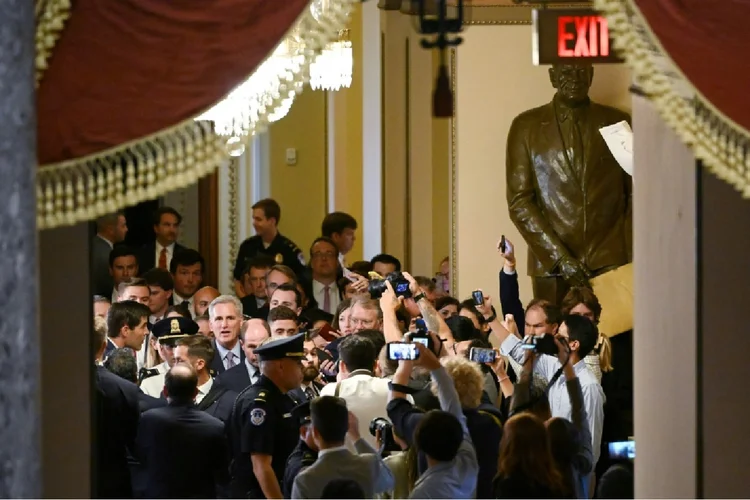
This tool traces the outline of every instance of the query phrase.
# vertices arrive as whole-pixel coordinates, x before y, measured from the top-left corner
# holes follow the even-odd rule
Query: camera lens
[[[375,437],[378,429],[381,429],[381,435],[383,430],[391,425],[389,421],[382,417],[376,417],[370,422],[369,427],[369,431],[372,436]]]

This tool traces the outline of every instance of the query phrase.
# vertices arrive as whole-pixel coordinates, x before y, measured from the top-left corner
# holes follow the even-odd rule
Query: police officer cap
[[[160,320],[153,325],[151,331],[154,336],[160,343],[167,344],[174,344],[177,339],[191,335],[197,334],[199,330],[199,325],[192,320],[182,317],[173,317]]]
[[[311,418],[310,401],[308,400],[298,405],[292,409],[292,414],[298,421],[300,426],[306,425],[311,423]]]
[[[271,341],[255,349],[254,352],[260,361],[269,361],[283,359],[283,358],[302,359],[305,357],[304,350],[304,343],[305,333],[300,333],[293,336]]]

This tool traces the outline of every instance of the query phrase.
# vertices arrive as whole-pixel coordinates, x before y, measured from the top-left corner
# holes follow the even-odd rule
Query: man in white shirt
[[[216,352],[210,366],[216,375],[245,362],[245,357],[240,345],[239,338],[243,317],[242,303],[235,296],[227,295],[221,295],[212,301],[208,308],[211,330],[214,335]]]
[[[165,373],[175,364],[174,349],[176,341],[181,338],[197,334],[198,330],[198,325],[193,321],[189,319],[181,317],[174,317],[161,320],[154,325],[151,333],[158,343],[160,354],[164,362],[154,367],[159,373],[143,380],[140,386],[142,391],[146,394],[153,397],[160,397],[163,390]]]
[[[378,353],[374,344],[371,340],[357,334],[353,334],[344,338],[338,346],[339,362],[339,369],[338,382],[328,384],[320,391],[320,395],[334,395],[344,399],[350,411],[356,415],[360,423],[359,432],[371,446],[378,447],[375,438],[369,434],[369,423],[376,417],[386,417],[387,413],[386,409],[390,395],[389,380],[376,377],[374,373],[375,365]]]
[[[328,238],[324,237],[320,237],[315,240],[311,247],[311,259],[310,263],[312,274],[312,290],[313,296],[319,308],[324,311],[330,314],[334,314],[341,300],[341,293],[337,285],[338,260],[336,259],[337,255],[337,248],[334,242]]]
[[[170,271],[173,277],[174,285],[173,304],[178,305],[184,302],[188,302],[188,308],[193,316],[195,316],[194,303],[194,295],[202,284],[205,265],[204,259],[197,251],[190,249],[185,249],[174,256],[170,265]]]

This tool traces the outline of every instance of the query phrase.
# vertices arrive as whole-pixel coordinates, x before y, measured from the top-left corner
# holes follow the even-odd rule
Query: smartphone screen
[[[321,363],[327,360],[333,361],[333,356],[326,351],[322,349],[318,348],[316,348],[317,358],[318,356],[319,363]]]
[[[479,290],[475,290],[477,291],[472,292],[472,295],[475,305],[480,306],[484,304],[484,300],[483,293]]]
[[[608,449],[610,459],[624,459],[635,460],[635,441],[623,441],[621,442],[612,442],[608,444]]]
[[[402,343],[395,342],[388,344],[388,358],[391,360],[416,360],[419,356],[419,352],[415,344],[411,343]]]
[[[471,348],[469,360],[482,364],[487,363],[494,363],[497,354],[495,350],[486,348]]]
[[[429,348],[429,339],[426,337],[413,337],[412,340],[414,342],[418,342]]]

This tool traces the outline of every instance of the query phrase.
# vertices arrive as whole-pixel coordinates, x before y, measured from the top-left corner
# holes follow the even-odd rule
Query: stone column
[[[0,380],[0,444],[0,498],[39,498],[41,494],[39,403],[39,362],[37,246],[35,189],[36,143],[34,71],[35,31],[34,2],[23,0],[0,0],[0,175],[0,283],[0,296],[3,302],[3,312],[0,316],[0,365],[2,369]]]

